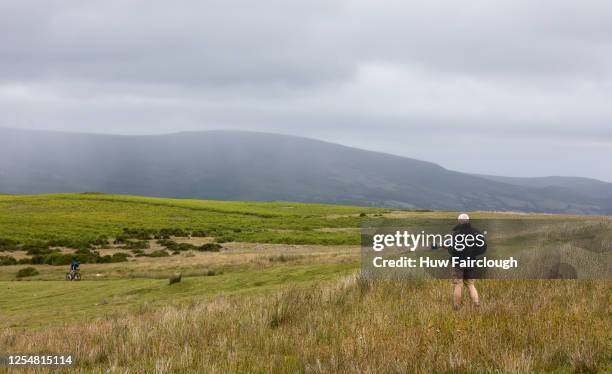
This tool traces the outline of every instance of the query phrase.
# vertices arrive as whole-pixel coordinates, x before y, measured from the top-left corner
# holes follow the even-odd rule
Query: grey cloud
[[[223,85],[230,84],[271,84],[306,85],[350,76],[355,63],[345,58],[335,59],[329,43],[312,34],[318,15],[327,12],[322,2],[313,1],[298,5],[280,1],[266,2],[265,6],[253,1],[165,2],[108,1],[103,4],[78,2],[53,2],[45,3],[25,1],[0,13],[0,23],[4,25],[0,38],[3,46],[1,54],[1,74],[5,80],[20,80],[56,78],[126,82]]]
[[[535,3],[531,1],[498,2],[493,6],[488,0],[465,3],[435,0],[426,2],[315,1],[297,2],[208,1],[204,2],[124,1],[110,0],[103,4],[72,1],[23,1],[1,8],[2,75],[7,79],[66,77],[79,79],[154,82],[160,83],[253,84],[275,83],[300,85],[350,79],[356,66],[363,61],[391,61],[418,65],[441,72],[472,74],[576,74],[588,77],[610,72],[612,53],[610,49],[612,27],[604,15],[612,13],[612,4],[596,0],[587,2],[549,1]]]
[[[524,142],[555,141],[555,153],[563,148],[575,153],[566,173],[612,180],[597,164],[612,144],[612,47],[611,2],[598,0],[574,1],[408,1],[327,0],[258,2],[245,0],[183,1],[110,0],[96,3],[70,0],[0,2],[0,126],[132,134],[214,129],[242,129],[302,135],[417,157],[465,170],[493,174],[500,165],[527,164],[526,175],[554,169],[549,156],[513,154]],[[423,146],[445,137],[457,141],[448,149],[481,148],[492,157],[480,157],[483,165],[474,165],[478,157],[462,160]],[[403,139],[428,139],[405,146]],[[591,151],[585,144],[600,144]]]

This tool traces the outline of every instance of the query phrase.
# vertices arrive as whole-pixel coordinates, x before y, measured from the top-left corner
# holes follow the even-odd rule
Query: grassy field
[[[21,242],[56,239],[75,239],[90,240],[101,236],[114,237],[121,233],[123,228],[134,228],[154,229],[173,228],[205,230],[226,241],[298,244],[359,244],[359,235],[355,233],[320,231],[316,229],[359,227],[361,221],[360,214],[366,213],[371,215],[388,211],[382,209],[313,204],[285,203],[228,202],[153,198],[87,193],[31,196],[0,195],[0,239],[13,239]]]
[[[532,281],[478,280],[483,305],[477,310],[464,300],[464,308],[453,312],[449,280],[375,281],[360,277],[359,226],[364,219],[397,218],[415,221],[456,216],[454,212],[417,212],[325,205],[178,200],[92,194],[63,194],[36,196],[0,196],[0,238],[20,243],[61,239],[76,241],[106,237],[111,241],[126,229],[182,229],[206,231],[207,237],[172,237],[174,241],[196,245],[221,241],[223,248],[218,252],[185,251],[166,257],[129,257],[127,262],[83,264],[83,280],[75,283],[63,280],[67,267],[40,264],[0,266],[0,352],[74,352],[77,372],[141,373],[232,372],[612,372],[612,285],[609,280],[589,281],[567,280]],[[111,243],[96,248],[102,255],[128,251]],[[39,274],[18,280],[15,273],[28,265],[36,269]],[[21,259],[29,256],[18,248],[0,253]],[[512,218],[512,214],[474,213],[473,217]],[[168,278],[180,271],[183,276],[180,283],[169,285]],[[153,238],[145,254],[162,248]],[[59,248],[68,254],[75,249]],[[519,215],[527,220],[539,217]]]

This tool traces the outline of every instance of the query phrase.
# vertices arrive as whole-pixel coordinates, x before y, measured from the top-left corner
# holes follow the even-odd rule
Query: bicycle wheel
[[[66,275],[66,279],[67,281],[71,281],[72,279],[71,273],[67,273]]]
[[[73,280],[74,279],[76,281],[82,280],[81,279],[81,274],[79,273],[75,273],[74,276]]]

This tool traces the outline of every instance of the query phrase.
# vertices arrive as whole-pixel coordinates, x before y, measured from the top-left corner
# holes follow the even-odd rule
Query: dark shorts
[[[474,268],[465,268],[454,267],[452,270],[453,284],[460,284],[462,283],[467,286],[468,285],[474,284],[475,272]]]

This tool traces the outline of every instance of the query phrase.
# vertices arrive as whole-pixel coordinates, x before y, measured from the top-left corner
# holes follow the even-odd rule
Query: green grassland
[[[154,198],[90,193],[21,196],[0,195],[0,238],[22,244],[58,240],[81,242],[103,237],[112,240],[126,229],[181,229],[205,231],[213,236],[211,240],[244,242],[324,245],[330,249],[320,247],[292,250],[278,245],[263,249],[244,248],[225,250],[220,254],[199,254],[189,258],[187,253],[169,258],[131,258],[128,262],[104,264],[83,264],[84,280],[78,283],[64,281],[67,266],[32,265],[39,273],[16,282],[0,283],[5,291],[0,295],[1,327],[34,328],[107,313],[138,308],[144,305],[162,305],[206,299],[212,296],[265,291],[285,284],[299,284],[333,279],[358,267],[358,251],[354,248],[340,250],[329,245],[354,244],[359,243],[358,229],[364,214],[372,217],[389,211],[384,209],[296,203],[227,202]],[[0,281],[14,281],[18,270],[28,265],[0,266]],[[178,271],[185,275],[181,283],[168,287],[168,277]],[[22,250],[0,251],[5,256],[27,257]],[[120,251],[116,245],[108,249],[96,248],[104,254]],[[64,247],[63,252],[71,253],[73,249]],[[155,240],[150,243],[156,249]]]
[[[21,259],[27,257],[23,244],[56,240],[85,243],[105,236],[110,244],[94,246],[103,255],[131,251],[111,243],[127,229],[204,231],[205,236],[171,237],[177,242],[198,245],[214,242],[223,243],[220,252],[182,251],[165,257],[129,256],[126,262],[84,264],[80,283],[63,280],[68,267],[41,264],[0,266],[0,352],[74,352],[78,360],[74,372],[126,373],[249,372],[606,372],[612,371],[612,286],[609,280],[535,281],[483,280],[477,282],[483,300],[480,310],[466,305],[459,312],[451,309],[451,282],[443,280],[372,280],[360,276],[360,227],[365,220],[396,219],[416,225],[436,219],[454,219],[456,212],[420,212],[317,204],[201,201],[84,193],[28,196],[0,195],[0,239],[19,244],[0,253]],[[580,244],[610,242],[609,217],[596,217],[607,224],[566,232]],[[474,218],[569,219],[580,221],[583,217],[475,212]],[[505,237],[506,246],[513,250],[524,245],[525,241]],[[17,272],[27,266],[36,270],[31,277],[17,278]],[[155,239],[150,239],[145,254],[163,249]],[[180,272],[181,282],[170,285],[168,278]],[[75,248],[60,247],[61,253],[73,253]]]
[[[180,283],[169,286],[167,278],[128,278],[105,280],[72,282],[62,281],[41,281],[1,282],[0,309],[2,313],[1,327],[37,329],[77,320],[85,321],[89,317],[106,315],[121,312],[138,311],[144,307],[151,308],[208,300],[213,296],[225,296],[261,293],[285,284],[304,285],[329,280],[341,275],[345,275],[355,267],[355,263],[337,263],[339,264],[281,265],[257,269],[238,268],[212,276],[185,277]]]
[[[89,193],[28,196],[0,195],[0,239],[12,239],[21,242],[58,239],[79,240],[92,240],[101,236],[114,237],[121,233],[123,228],[148,229],[178,228],[182,229],[205,230],[226,241],[265,242],[295,244],[359,244],[359,235],[354,233],[314,231],[323,228],[334,228],[359,227],[361,220],[360,213],[372,215],[389,211],[384,209],[315,204],[276,202],[271,203],[210,201],[154,198]]]

